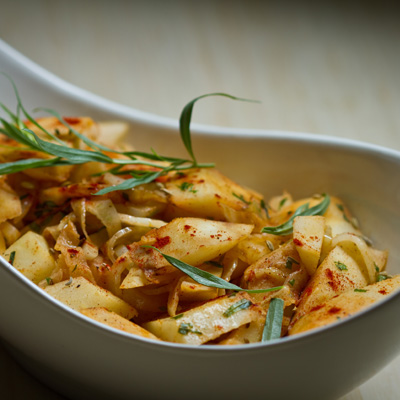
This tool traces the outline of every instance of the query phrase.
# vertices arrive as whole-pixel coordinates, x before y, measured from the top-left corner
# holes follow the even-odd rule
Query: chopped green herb
[[[73,270],[72,269],[72,273],[75,272],[76,268],[77,270],[77,264],[75,264],[75,266]]]
[[[293,231],[293,222],[294,218],[298,216],[302,216],[323,215],[326,211],[330,203],[330,195],[323,195],[324,197],[322,201],[318,204],[310,208],[308,203],[304,204],[297,208],[293,215],[284,223],[278,226],[268,227],[264,227],[261,232],[266,233],[283,236],[290,235]]]
[[[53,281],[50,277],[46,277],[45,279],[48,285],[53,285]]]
[[[237,193],[232,192],[232,195],[244,203],[248,205],[252,203],[251,202],[246,200],[245,199],[243,195],[235,194]]]
[[[253,303],[249,300],[245,299],[242,299],[240,300],[229,307],[223,314],[224,317],[229,317],[233,315],[235,313],[241,310],[249,308]]]
[[[193,325],[190,323],[181,323],[178,329],[178,333],[183,334],[181,335],[186,335],[190,333],[197,334],[197,335],[201,335],[203,334],[199,331],[193,329]]]
[[[260,202],[260,207],[265,211],[267,218],[267,219],[271,219],[270,218],[268,207],[265,202],[263,198]]]
[[[279,203],[278,210],[280,210],[284,205],[288,199],[286,197],[282,199],[281,200]]]
[[[380,270],[377,264],[376,263],[375,261],[374,264],[375,271],[379,273]]]
[[[345,221],[350,223],[351,225],[352,223],[352,222],[347,216],[344,212],[343,214],[343,218]]]
[[[184,182],[180,185],[177,186],[183,191],[187,191],[192,193],[196,193],[198,191],[193,189],[194,185],[193,183],[189,182]]]
[[[362,292],[363,293],[368,291],[364,289],[356,289],[358,288],[354,289],[354,292]]]
[[[272,242],[268,240],[266,242],[268,248],[271,252],[274,251],[274,246]]]
[[[344,206],[341,204],[336,204],[337,208],[341,211],[344,212]]]
[[[289,284],[292,286],[294,286],[295,282],[295,279],[293,279],[289,281]]]
[[[291,269],[292,269],[293,264],[295,264],[299,265],[299,262],[293,258],[294,257],[289,256],[286,261],[286,268]]]
[[[9,262],[12,266],[15,260],[16,252],[17,251],[13,251],[10,253]]]
[[[335,261],[334,263],[338,269],[343,271],[344,270],[348,270],[347,266],[343,263],[339,261]]]
[[[388,279],[390,277],[385,273],[379,273],[378,275],[377,273],[376,281],[379,282],[383,281]]]
[[[284,301],[279,298],[273,298],[270,303],[266,319],[262,337],[262,341],[267,341],[280,338],[281,334],[283,317],[284,307]]]
[[[184,313],[179,313],[181,314],[178,314],[174,316],[170,317],[171,318],[176,320],[182,318],[184,315]]]

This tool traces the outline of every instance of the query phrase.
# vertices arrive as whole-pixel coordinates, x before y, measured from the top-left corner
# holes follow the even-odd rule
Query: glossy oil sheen
[[[222,397],[228,399],[259,398],[284,399],[292,398],[317,399],[335,399],[350,391],[376,373],[400,352],[400,294],[396,294],[354,317],[326,328],[271,343],[232,347],[206,346],[199,348],[163,343],[155,343],[107,328],[67,308],[51,298],[1,260],[0,271],[0,335],[16,358],[33,374],[45,383],[73,399],[198,399]],[[238,182],[257,189],[268,197],[287,189],[296,197],[323,192],[342,197],[362,223],[361,230],[375,242],[376,247],[388,249],[390,253],[389,272],[400,273],[400,241],[400,153],[352,141],[298,133],[248,131],[196,126],[193,142],[198,160],[217,162],[217,167]],[[161,153],[175,155],[184,154],[177,132],[177,122],[143,113],[106,101],[74,87],[49,74],[0,41],[0,67],[14,78],[28,109],[38,106],[50,106],[68,115],[89,115],[95,118],[124,120],[131,124],[133,142],[138,149],[147,150],[152,146]],[[0,101],[12,106],[14,97],[7,81],[0,78]]]

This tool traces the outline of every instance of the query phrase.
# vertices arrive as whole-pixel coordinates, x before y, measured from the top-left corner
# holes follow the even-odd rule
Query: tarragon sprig
[[[157,248],[153,246],[149,245],[142,245],[141,247],[145,248],[149,248],[158,252],[173,266],[181,271],[198,283],[208,287],[212,287],[236,291],[243,291],[249,293],[264,293],[273,291],[277,291],[283,288],[283,286],[279,286],[270,288],[262,289],[244,289],[215,275],[201,269],[188,264],[172,256],[166,254],[161,251]]]
[[[102,195],[113,191],[130,189],[142,184],[151,182],[173,171],[181,171],[194,168],[209,168],[214,167],[214,163],[198,163],[193,152],[190,129],[191,118],[194,104],[200,99],[211,96],[222,96],[241,101],[253,101],[236,97],[223,93],[212,93],[197,97],[186,105],[182,111],[180,118],[180,136],[191,159],[185,159],[162,156],[153,150],[149,153],[134,151],[119,151],[95,142],[80,133],[55,111],[47,108],[40,108],[35,110],[45,111],[54,116],[68,129],[70,133],[84,142],[90,150],[71,147],[58,137],[49,132],[34,119],[26,110],[23,105],[15,83],[7,75],[3,74],[9,79],[13,87],[17,100],[17,114],[12,113],[5,105],[0,103],[0,106],[10,118],[11,122],[7,122],[4,118],[0,118],[1,125],[0,132],[24,146],[21,150],[33,151],[37,154],[36,158],[24,159],[6,163],[0,164],[0,175],[15,173],[29,169],[65,165],[84,164],[90,162],[99,162],[115,166],[106,172],[133,176],[129,179],[126,179],[123,183],[105,188],[95,193],[97,195]],[[27,127],[19,115],[21,111],[26,119],[43,132],[51,141],[44,140]],[[147,170],[141,170],[134,166],[142,166],[151,167]],[[125,157],[113,158],[107,154],[117,154]]]
[[[297,208],[291,217],[284,223],[278,226],[266,227],[262,228],[262,232],[282,236],[290,235],[293,231],[293,223],[294,219],[298,216],[304,216],[323,215],[326,211],[330,203],[330,196],[324,193],[323,199],[320,203],[310,208],[309,207],[309,203],[304,204]]]

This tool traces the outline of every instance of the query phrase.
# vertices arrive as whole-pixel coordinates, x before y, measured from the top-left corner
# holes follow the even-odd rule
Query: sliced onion
[[[86,238],[89,239],[89,236],[87,232],[86,225],[86,199],[84,198],[80,198],[82,199],[75,200],[71,202],[71,205],[74,212],[77,217],[80,224],[82,230]]]
[[[85,256],[86,260],[91,260],[95,259],[98,255],[99,254],[99,250],[98,247],[88,241],[85,241],[82,246],[82,249]]]
[[[365,241],[357,235],[350,233],[344,233],[337,236],[332,239],[332,248],[333,248],[339,245],[341,247],[357,260],[365,270],[366,275],[368,278],[370,284],[375,282],[375,276],[376,272],[375,270],[374,261],[370,253],[369,248]]]
[[[179,303],[179,299],[181,284],[186,279],[186,275],[181,277],[177,278],[170,291],[168,299],[167,306],[168,314],[172,317],[176,315],[176,311]]]
[[[126,214],[121,214],[120,212],[119,216],[121,223],[127,225],[133,226],[137,226],[153,228],[159,228],[167,224],[167,223],[161,220],[154,219],[148,218],[137,217]]]
[[[103,200],[92,200],[86,202],[86,210],[97,217],[103,224],[106,228],[110,238],[114,234],[121,229],[121,222],[117,211],[114,205],[110,199],[105,199]]]
[[[119,255],[116,256],[114,248],[115,247],[118,240],[132,233],[133,229],[129,227],[128,227],[121,229],[112,236],[107,242],[105,248],[107,257],[114,263],[117,258]]]

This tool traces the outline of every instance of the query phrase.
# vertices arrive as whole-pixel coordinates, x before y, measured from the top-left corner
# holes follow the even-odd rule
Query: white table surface
[[[346,137],[379,144],[400,150],[400,27],[397,8],[377,2],[334,2],[329,6],[322,2],[306,2],[230,1],[90,1],[0,0],[0,37],[37,63],[70,82],[110,99],[141,110],[177,119],[181,109],[192,98],[205,93],[220,91],[243,97],[260,100],[261,104],[238,103],[223,99],[208,99],[196,105],[193,121],[198,123],[246,128],[291,130]],[[0,347],[0,397],[8,399],[62,399],[24,372]],[[400,357],[363,385],[340,400],[378,400],[397,399],[400,392]]]

